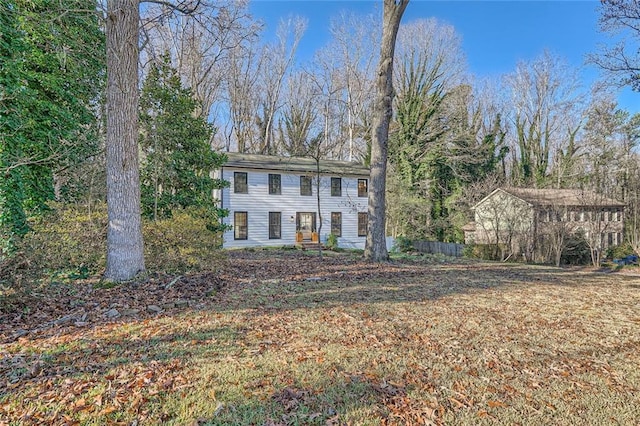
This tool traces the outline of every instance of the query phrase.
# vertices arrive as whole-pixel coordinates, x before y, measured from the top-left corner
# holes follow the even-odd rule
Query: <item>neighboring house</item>
[[[308,242],[325,242],[329,233],[338,236],[338,247],[363,249],[366,239],[367,225],[369,169],[357,163],[323,160],[319,162],[320,181],[318,186],[316,160],[307,158],[280,157],[251,154],[227,153],[228,160],[215,176],[230,182],[230,186],[214,194],[221,207],[228,210],[229,214],[222,222],[231,226],[231,230],[224,233],[223,247],[228,248],[293,245]],[[318,193],[319,187],[322,227],[319,236]]]
[[[479,202],[473,207],[475,220],[463,227],[466,243],[501,245],[509,252],[518,256],[522,255],[528,260],[548,260],[554,250],[558,260],[566,239],[570,234],[581,233],[591,248],[600,251],[623,242],[624,216],[624,204],[587,190],[511,188],[498,188]]]

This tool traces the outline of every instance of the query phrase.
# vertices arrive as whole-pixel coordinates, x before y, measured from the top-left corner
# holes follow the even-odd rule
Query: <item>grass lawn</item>
[[[80,324],[63,323],[0,343],[0,424],[33,424],[318,425],[640,425],[640,276],[508,264],[446,261],[432,258],[399,260],[385,265],[369,265],[350,255],[329,256],[322,262],[304,253],[232,254],[228,265],[215,276],[227,285],[215,296],[180,295],[189,301],[189,308],[111,319],[96,315]],[[118,293],[135,300],[137,286],[112,289],[100,289],[82,297],[87,305],[92,298]]]

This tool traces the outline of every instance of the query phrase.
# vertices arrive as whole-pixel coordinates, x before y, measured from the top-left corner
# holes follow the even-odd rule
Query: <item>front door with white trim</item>
[[[312,233],[316,231],[316,216],[315,212],[298,212],[296,215],[296,230],[302,233],[302,239],[309,242],[312,238]]]

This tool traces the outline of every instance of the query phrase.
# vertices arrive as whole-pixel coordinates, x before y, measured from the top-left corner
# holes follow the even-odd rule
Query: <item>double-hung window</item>
[[[246,211],[242,212],[237,210],[234,214],[234,240],[248,240],[248,214]]]
[[[332,212],[331,215],[331,234],[335,235],[337,237],[341,237],[342,231],[342,213],[340,212]]]
[[[269,212],[269,239],[281,239],[281,212]]]
[[[234,192],[237,193],[248,193],[248,180],[247,173],[245,172],[234,172]]]
[[[358,179],[358,197],[367,197],[368,195],[368,180],[366,179]]]
[[[279,174],[269,174],[269,194],[281,194],[281,175]]]
[[[331,196],[341,196],[342,194],[342,183],[341,178],[337,177],[332,177],[331,180]]]
[[[313,195],[312,186],[312,178],[309,176],[300,176],[300,195],[303,196],[309,196]]]
[[[358,212],[358,236],[366,236],[367,234],[368,220],[368,213],[364,212],[360,212],[359,214]]]

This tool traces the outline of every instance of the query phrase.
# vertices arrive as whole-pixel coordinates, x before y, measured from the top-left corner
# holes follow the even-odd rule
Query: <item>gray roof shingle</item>
[[[229,167],[245,169],[252,169],[282,171],[290,172],[311,173],[316,173],[316,162],[313,158],[290,157],[284,157],[255,154],[233,153],[225,153],[229,159],[222,167]],[[360,163],[332,160],[320,160],[320,174],[327,174],[369,176],[369,169]]]
[[[536,206],[588,206],[611,207],[623,207],[625,204],[614,199],[608,198],[589,190],[563,189],[546,189],[524,188],[501,188],[502,190]]]

